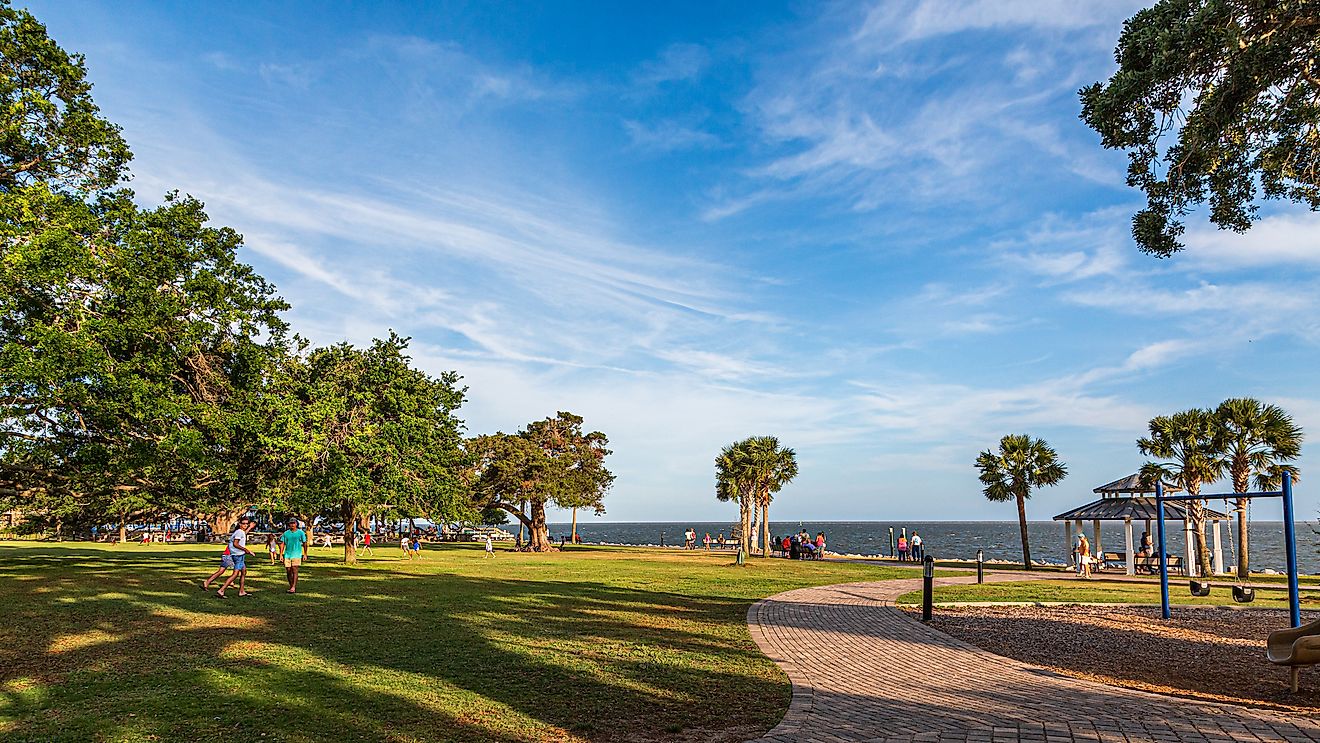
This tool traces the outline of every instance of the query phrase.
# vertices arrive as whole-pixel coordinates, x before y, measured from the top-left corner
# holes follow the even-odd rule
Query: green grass
[[[503,552],[485,561],[476,545],[428,546],[422,561],[409,564],[388,547],[353,568],[333,563],[328,550],[318,550],[304,571],[298,596],[284,594],[283,570],[254,557],[249,572],[254,597],[219,600],[196,586],[218,563],[218,547],[15,543],[0,544],[0,736],[8,740],[299,740],[477,741],[745,739],[771,728],[787,708],[792,688],[778,668],[758,651],[745,628],[745,611],[755,599],[800,586],[912,576],[910,571],[867,565],[753,559],[740,570],[724,555],[637,550],[581,549],[547,556]]]
[[[1158,583],[1136,583],[1098,579],[1088,581],[1068,579],[940,586],[935,589],[934,602],[1047,602],[1160,604],[1160,591]],[[1189,593],[1188,582],[1186,578],[1170,581],[1170,600],[1173,605],[1232,605],[1231,581],[1213,580],[1211,596],[1195,597]],[[1256,601],[1245,606],[1276,608],[1287,608],[1287,595],[1282,584],[1278,590],[1258,589]],[[898,599],[899,604],[919,604],[923,598],[920,591],[905,594]],[[1308,604],[1309,593],[1302,593],[1303,605]]]

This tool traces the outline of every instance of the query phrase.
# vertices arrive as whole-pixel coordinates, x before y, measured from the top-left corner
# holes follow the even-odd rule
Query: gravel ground
[[[1052,607],[1019,607],[966,607],[937,609],[932,625],[951,635],[995,653],[1053,669],[1064,674],[1124,687],[1205,700],[1320,714],[1320,668],[1302,669],[1300,693],[1289,693],[1287,668],[1271,665],[1265,658],[1265,639],[1270,631],[1289,626],[1286,610],[1236,610],[1217,608],[1174,609],[1172,621],[1161,621],[1158,608]],[[1320,615],[1304,611],[1304,624]]]

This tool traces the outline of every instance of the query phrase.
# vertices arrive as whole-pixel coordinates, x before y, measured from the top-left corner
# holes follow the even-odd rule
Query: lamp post
[[[923,565],[923,621],[928,622],[932,619],[933,597],[933,588],[934,558],[928,555],[924,558]]]
[[[978,549],[976,557],[977,567],[977,583],[981,585],[984,581],[983,571],[984,557],[984,553],[983,549]]]

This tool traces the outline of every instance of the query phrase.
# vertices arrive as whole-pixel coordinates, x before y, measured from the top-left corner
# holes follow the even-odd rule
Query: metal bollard
[[[984,561],[984,554],[983,549],[978,549],[976,558],[977,566],[977,583],[980,584],[984,583],[983,567]]]
[[[737,554],[736,561],[737,565],[741,566],[745,564],[745,559],[746,555],[740,544]]]
[[[932,618],[933,600],[933,588],[934,560],[932,556],[927,555],[924,559],[923,570],[923,621],[929,622]]]

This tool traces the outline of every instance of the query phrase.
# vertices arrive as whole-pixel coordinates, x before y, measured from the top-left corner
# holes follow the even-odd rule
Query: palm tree
[[[745,440],[724,447],[715,460],[716,472],[716,498],[721,501],[734,501],[738,503],[740,511],[739,542],[743,555],[750,554],[750,529],[751,513],[754,501],[755,471],[752,454]]]
[[[749,439],[753,448],[757,474],[757,481],[754,493],[760,513],[762,556],[769,557],[771,549],[768,521],[768,508],[774,494],[797,476],[798,470],[794,449],[782,447],[776,437],[766,436]]]
[[[1067,473],[1065,465],[1058,461],[1058,454],[1042,439],[1033,439],[1028,435],[1009,434],[1000,439],[998,452],[987,450],[978,455],[975,466],[980,470],[979,480],[984,486],[984,494],[991,501],[1001,502],[1016,500],[1019,520],[1024,569],[1032,569],[1025,504],[1035,488],[1056,485],[1063,480]]]
[[[1137,446],[1142,454],[1168,460],[1163,462],[1149,462],[1141,469],[1145,481],[1170,480],[1193,496],[1198,496],[1202,485],[1217,480],[1224,470],[1225,461],[1216,438],[1218,427],[1215,413],[1206,409],[1191,409],[1168,416],[1157,416],[1149,421],[1149,436],[1137,440]],[[1209,577],[1211,568],[1209,549],[1204,535],[1205,505],[1203,500],[1186,500],[1187,519],[1191,524],[1202,577]]]
[[[768,505],[774,494],[795,477],[798,472],[794,450],[781,446],[777,437],[761,436],[748,438],[725,447],[716,458],[716,497],[722,501],[737,501],[740,507],[740,545],[745,555],[751,553],[751,522],[758,509],[764,556],[769,555]]]
[[[1260,490],[1272,490],[1279,487],[1282,473],[1290,472],[1295,480],[1299,471],[1295,466],[1283,463],[1300,457],[1303,431],[1282,408],[1249,398],[1226,399],[1215,411],[1216,433],[1216,447],[1225,460],[1235,493],[1246,493],[1253,476]],[[1246,509],[1250,499],[1239,497],[1235,503],[1237,542],[1237,576],[1241,581],[1249,576],[1249,559]]]

